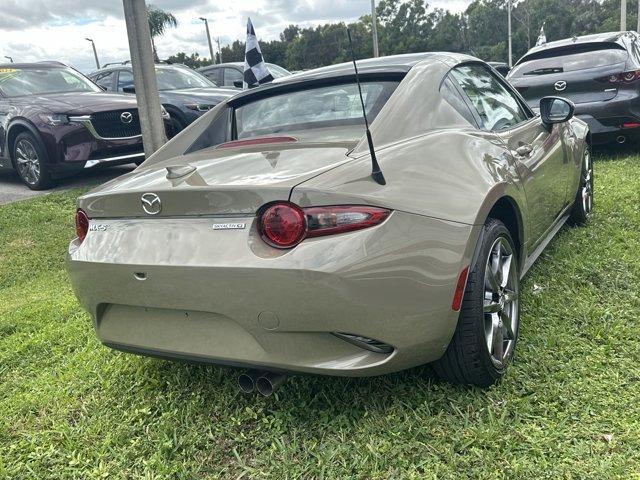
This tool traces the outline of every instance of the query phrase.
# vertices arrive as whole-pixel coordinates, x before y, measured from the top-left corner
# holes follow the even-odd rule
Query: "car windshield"
[[[174,67],[157,67],[156,74],[159,91],[170,90],[215,87],[216,85],[204,76],[196,72],[186,68]]]
[[[273,64],[267,63],[267,66],[270,72],[274,78],[278,78],[290,75],[290,72],[283,68],[277,65]]]
[[[81,74],[69,68],[31,67],[29,68],[0,68],[0,90],[6,97],[13,97],[61,93],[84,92],[99,92],[103,90]]]
[[[364,124],[357,83],[350,83],[300,90],[260,99],[237,108],[235,112],[235,122],[238,139],[268,134],[340,126]],[[362,89],[368,120],[372,122],[397,87],[399,82],[389,81],[362,82]]]

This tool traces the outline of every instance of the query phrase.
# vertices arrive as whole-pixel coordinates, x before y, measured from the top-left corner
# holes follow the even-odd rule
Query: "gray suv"
[[[156,73],[161,102],[171,117],[171,126],[172,134],[176,134],[198,118],[204,113],[218,104],[236,94],[237,90],[219,88],[207,78],[186,66],[175,64],[157,64]],[[106,91],[126,93],[135,93],[134,80],[131,66],[126,63],[121,64],[109,65],[87,76]]]
[[[553,95],[565,97],[575,103],[575,115],[588,123],[594,143],[640,141],[640,37],[635,31],[603,33],[555,41],[531,49],[516,64],[507,77],[533,109],[537,107],[542,97]]]

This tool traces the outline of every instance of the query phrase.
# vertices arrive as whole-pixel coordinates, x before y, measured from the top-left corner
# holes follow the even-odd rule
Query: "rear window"
[[[568,49],[567,48],[544,51],[524,57],[520,64],[515,67],[509,77],[526,76],[533,76],[575,71],[612,65],[626,62],[628,58],[628,52],[620,47],[607,47],[597,46],[591,47],[583,45]]]
[[[236,108],[235,113],[235,124],[238,139],[283,132],[297,131],[338,126],[364,124],[357,83],[348,83],[284,93],[261,99]],[[368,81],[361,84],[368,120],[373,121],[398,85],[398,81]]]

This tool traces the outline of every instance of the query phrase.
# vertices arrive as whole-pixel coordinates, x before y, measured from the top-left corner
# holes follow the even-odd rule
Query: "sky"
[[[10,56],[16,61],[59,60],[72,65],[85,73],[96,69],[90,44],[85,38],[92,38],[95,42],[101,64],[129,59],[127,36],[121,0],[0,0],[0,63],[6,60],[3,56]],[[244,40],[247,17],[251,18],[259,38],[266,41],[278,38],[279,33],[289,24],[312,26],[329,22],[352,21],[367,13],[370,8],[370,0],[147,0],[147,4],[151,4],[175,14],[179,27],[170,29],[156,43],[161,58],[182,51],[188,54],[196,52],[205,57],[209,57],[205,28],[199,17],[207,17],[212,37],[219,37],[222,47],[238,39]],[[455,12],[463,11],[472,0],[429,0],[430,7],[445,8]]]

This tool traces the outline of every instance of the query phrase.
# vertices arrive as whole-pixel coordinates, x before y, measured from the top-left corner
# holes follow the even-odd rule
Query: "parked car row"
[[[127,62],[109,65],[86,76],[59,61],[0,65],[0,167],[14,168],[25,185],[32,189],[39,190],[51,187],[58,178],[86,169],[101,166],[143,162],[145,158],[138,114],[132,68]],[[167,134],[171,138],[207,111],[238,93],[238,87],[221,88],[203,75],[183,65],[157,64],[156,74]],[[290,74],[285,70],[272,64],[274,76],[278,77]],[[215,67],[221,71],[236,63]]]
[[[144,158],[135,98],[125,96],[135,93],[131,66],[126,63],[111,65],[90,74],[92,82],[75,70],[54,61],[34,64],[0,64],[0,165],[14,166],[27,187],[37,189],[48,188],[57,177],[84,168],[135,161],[140,162]],[[534,47],[518,61],[511,71],[504,63],[490,62],[520,93],[535,112],[543,96],[559,95],[573,102],[576,116],[588,123],[594,143],[640,141],[640,36],[635,32],[612,32],[561,40]],[[175,135],[208,110],[236,95],[242,87],[243,64],[238,62],[204,67],[197,72],[183,65],[157,65],[156,70],[161,101],[166,113],[168,136]],[[267,64],[277,81],[291,73],[276,65]],[[110,122],[109,132],[100,130]]]

